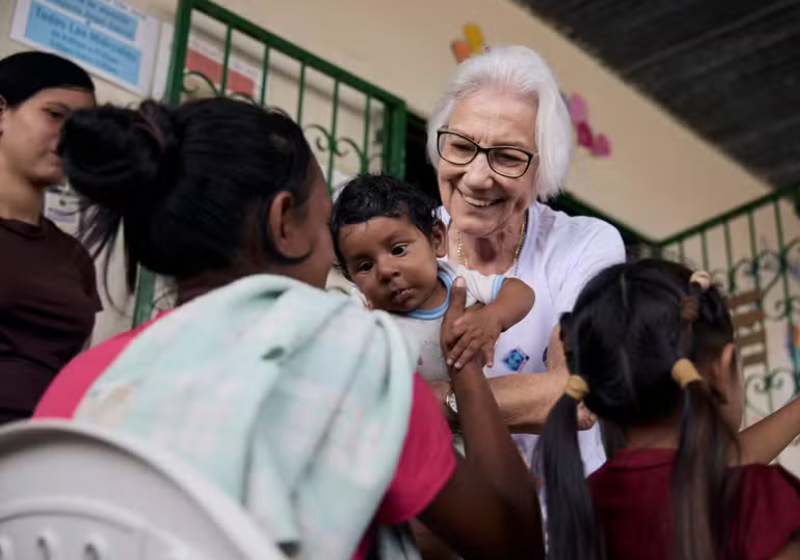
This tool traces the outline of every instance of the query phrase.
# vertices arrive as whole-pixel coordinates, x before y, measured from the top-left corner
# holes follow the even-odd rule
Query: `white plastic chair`
[[[286,560],[284,556],[239,505],[199,474],[176,458],[144,442],[68,421],[23,421],[0,429],[0,560]]]

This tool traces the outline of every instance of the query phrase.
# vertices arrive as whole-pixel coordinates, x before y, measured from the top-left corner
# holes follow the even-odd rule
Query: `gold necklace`
[[[514,271],[513,276],[517,277],[519,262],[519,257],[527,236],[528,216],[528,210],[526,210],[523,224],[521,229],[518,243],[515,250],[513,266],[514,264]],[[463,248],[461,232],[459,228],[457,232],[457,255],[459,264],[464,265],[467,269],[471,268],[467,257]]]

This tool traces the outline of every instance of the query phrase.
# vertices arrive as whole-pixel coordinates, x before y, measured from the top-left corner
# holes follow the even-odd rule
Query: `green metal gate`
[[[201,94],[239,98],[263,106],[278,106],[292,116],[303,127],[326,175],[329,189],[334,189],[339,166],[345,169],[343,175],[379,170],[400,177],[404,176],[406,121],[406,106],[402,100],[207,0],[180,0],[177,12],[165,102],[178,106],[185,98]],[[153,314],[156,277],[148,271],[140,269],[133,321],[135,326],[149,319]],[[219,69],[209,64],[209,59],[191,48],[193,40],[213,48],[219,46]],[[241,83],[251,83],[237,71],[243,64],[250,69],[257,69],[259,77],[252,80],[254,88],[241,87]],[[216,75],[196,69],[198,60]]]

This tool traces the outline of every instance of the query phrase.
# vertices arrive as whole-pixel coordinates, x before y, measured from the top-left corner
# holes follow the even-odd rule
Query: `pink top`
[[[375,516],[375,522],[387,525],[394,525],[408,521],[426,509],[450,477],[455,467],[455,457],[452,450],[451,434],[435,397],[419,374],[415,372],[412,407],[407,435],[393,479]],[[78,355],[61,370],[40,401],[33,414],[33,418],[71,418],[86,391],[133,339],[151,324],[170,311],[164,311],[153,320],[137,328],[119,335],[97,346]],[[352,559],[365,560],[374,534],[374,527],[370,527]]]

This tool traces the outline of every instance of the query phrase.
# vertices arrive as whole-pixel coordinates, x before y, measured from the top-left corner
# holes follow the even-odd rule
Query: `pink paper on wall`
[[[610,155],[611,151],[610,143],[604,134],[598,134],[594,139],[592,146],[592,152],[594,156],[599,157],[607,157]]]
[[[592,132],[590,126],[585,122],[581,122],[577,127],[577,136],[578,144],[584,147],[591,148],[593,143],[593,137]]]
[[[568,106],[572,122],[577,125],[588,121],[588,108],[586,102],[580,94],[574,93],[569,97]]]

